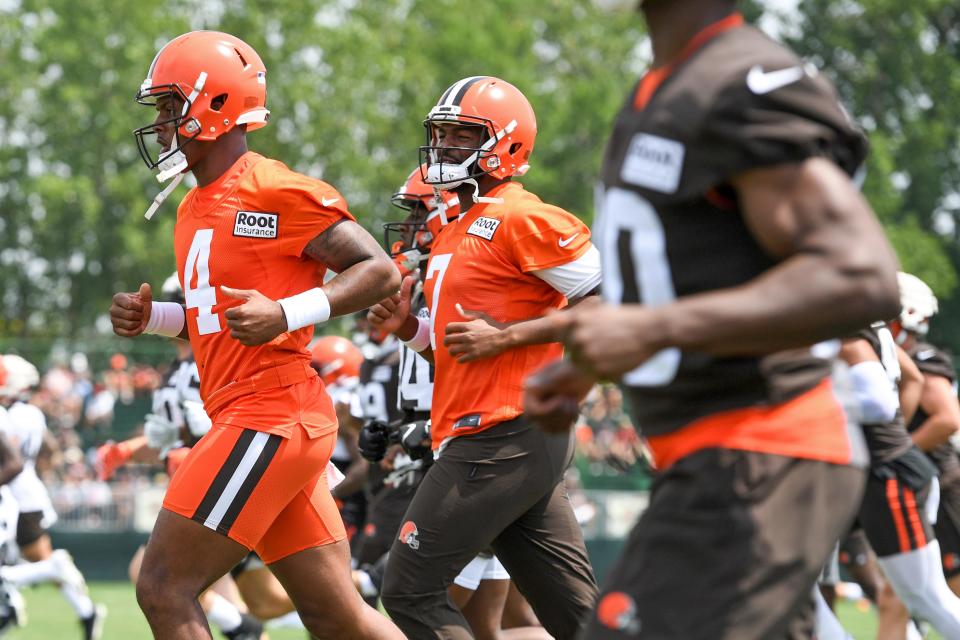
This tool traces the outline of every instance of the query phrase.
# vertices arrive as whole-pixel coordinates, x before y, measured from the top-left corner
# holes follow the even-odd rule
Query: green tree
[[[637,17],[599,15],[588,0],[503,0],[465,5],[449,0],[292,0],[147,3],[119,0],[100,12],[68,0],[24,0],[0,3],[0,59],[18,62],[0,65],[0,247],[0,338],[23,345],[26,338],[79,340],[110,333],[103,321],[112,293],[148,281],[158,285],[174,268],[172,246],[173,211],[182,187],[149,224],[141,214],[159,188],[140,161],[130,131],[151,121],[154,114],[131,100],[158,48],[176,35],[197,28],[222,29],[244,38],[260,52],[268,68],[268,105],[273,113],[270,126],[249,136],[251,147],[339,187],[364,225],[379,236],[379,223],[398,214],[390,210],[389,197],[418,161],[417,149],[424,137],[421,121],[442,90],[461,77],[480,74],[499,75],[526,92],[538,114],[540,134],[526,183],[545,198],[590,219],[592,212],[592,189],[611,119],[639,70],[641,26]]]
[[[924,279],[941,298],[941,314],[933,324],[934,337],[947,343],[956,352],[960,352],[960,332],[956,328],[960,312],[960,291],[957,287],[960,256],[956,244],[960,210],[960,98],[960,5],[951,0],[919,0],[907,3],[890,0],[867,0],[836,2],[828,0],[802,0],[787,42],[831,76],[848,108],[869,134],[872,148],[864,192],[881,219],[905,269]]]

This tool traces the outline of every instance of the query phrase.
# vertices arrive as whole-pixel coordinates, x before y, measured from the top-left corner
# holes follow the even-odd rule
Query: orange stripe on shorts
[[[920,548],[926,545],[927,543],[921,517],[918,511],[914,492],[909,489],[904,489],[904,499],[910,524],[913,531],[916,544],[915,548]]]
[[[899,486],[896,478],[891,478],[887,480],[886,492],[889,505],[897,533],[901,551],[905,553],[911,550],[908,533],[901,508],[899,496]]]

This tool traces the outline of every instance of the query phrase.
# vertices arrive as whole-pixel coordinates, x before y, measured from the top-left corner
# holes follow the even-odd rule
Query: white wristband
[[[185,322],[185,313],[184,308],[181,304],[173,302],[152,302],[150,318],[143,332],[149,334],[162,335],[168,337],[178,337],[183,330]]]
[[[287,322],[288,332],[327,321],[330,317],[331,311],[329,301],[324,291],[319,286],[287,298],[277,300],[283,309]]]
[[[416,333],[411,339],[402,341],[407,347],[418,353],[422,352],[431,346],[430,333],[430,325],[429,321],[423,318],[417,318],[418,326]]]

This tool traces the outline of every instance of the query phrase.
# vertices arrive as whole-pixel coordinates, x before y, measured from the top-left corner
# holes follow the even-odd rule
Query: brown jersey
[[[742,217],[730,179],[753,169],[825,156],[851,174],[863,163],[867,142],[845,115],[829,82],[809,69],[789,50],[733,15],[703,31],[673,65],[650,72],[620,111],[605,154],[594,237],[603,258],[603,292],[606,300],[617,303],[665,304],[681,297],[743,285],[777,264],[759,245]],[[723,357],[671,348],[662,351],[622,378],[640,426],[648,436],[669,435],[692,424],[742,410],[771,409],[823,386],[830,371],[829,363],[804,348],[765,356]],[[808,454],[817,458],[837,443],[824,441]]]

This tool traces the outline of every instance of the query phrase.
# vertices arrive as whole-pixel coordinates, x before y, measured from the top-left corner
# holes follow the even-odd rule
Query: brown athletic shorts
[[[707,449],[680,460],[656,478],[649,507],[637,523],[618,562],[604,586],[598,606],[585,635],[588,639],[639,638],[654,640],[778,640],[808,635],[812,628],[810,594],[824,564],[840,536],[848,530],[859,506],[865,479],[865,470],[823,462],[740,450]]]

